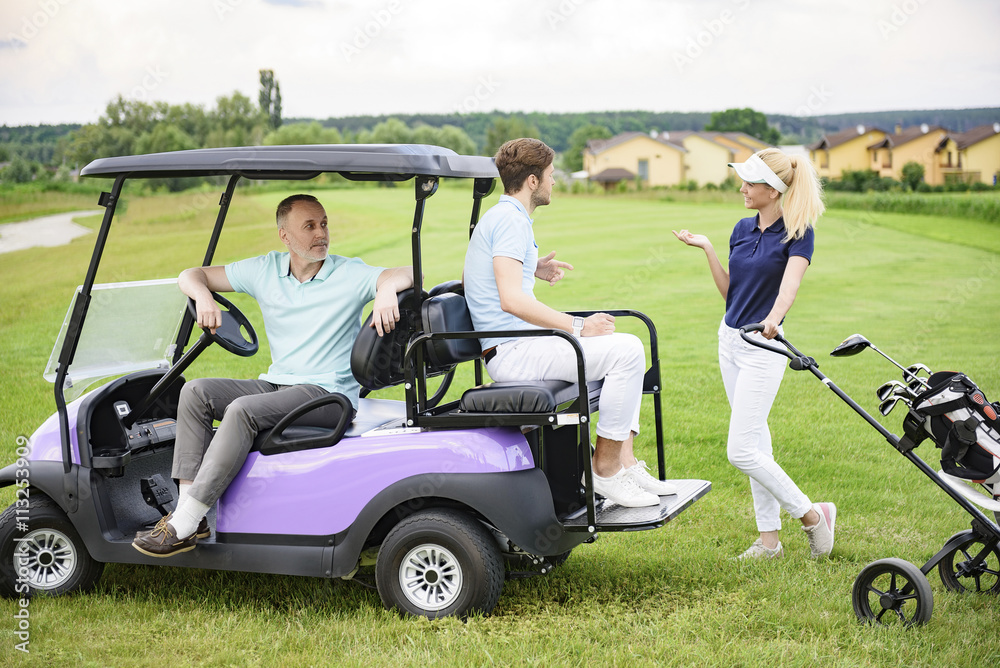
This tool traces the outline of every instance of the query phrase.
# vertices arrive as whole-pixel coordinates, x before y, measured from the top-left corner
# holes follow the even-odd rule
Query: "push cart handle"
[[[752,345],[787,357],[791,360],[790,367],[794,370],[798,371],[818,366],[814,358],[805,355],[779,334],[773,338],[785,347],[774,346],[761,337],[750,337],[749,333],[763,331],[764,327],[763,323],[757,323],[739,328],[740,335],[743,340]]]

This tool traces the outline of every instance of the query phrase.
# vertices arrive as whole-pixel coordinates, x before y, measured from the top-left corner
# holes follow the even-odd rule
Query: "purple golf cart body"
[[[18,501],[0,515],[0,591],[6,595],[59,594],[90,589],[107,563],[147,564],[374,581],[386,607],[429,617],[491,612],[506,578],[547,572],[601,532],[660,528],[710,490],[707,480],[677,480],[678,494],[664,496],[655,508],[623,508],[594,495],[590,459],[590,420],[601,386],[586,381],[582,351],[574,338],[562,331],[495,332],[490,335],[563,336],[578,356],[578,382],[484,383],[478,336],[471,324],[459,280],[424,289],[422,284],[421,231],[425,206],[443,178],[472,181],[471,230],[478,222],[482,200],[492,192],[498,174],[491,158],[459,155],[446,148],[418,145],[339,145],[224,148],[98,159],[82,170],[82,176],[114,179],[99,201],[105,212],[87,274],[72,303],[50,363],[57,411],[34,433],[17,462],[0,470],[0,486],[17,485]],[[355,181],[415,182],[415,216],[403,223],[410,232],[415,286],[399,295],[401,319],[396,331],[382,338],[365,325],[355,344],[350,364],[363,392],[354,420],[345,397],[335,393],[304,405],[258,437],[240,472],[207,517],[213,533],[193,550],[164,560],[142,554],[130,545],[135,533],[152,525],[174,507],[175,489],[170,477],[177,404],[185,369],[213,342],[244,357],[256,351],[256,332],[238,309],[223,299],[225,323],[217,335],[205,334],[186,350],[195,322],[172,280],[96,285],[96,275],[126,181],[154,178],[223,177],[227,179],[202,265],[211,264],[239,180],[305,180],[333,172]],[[161,360],[122,366],[100,332],[87,334],[123,294],[152,309],[153,294],[166,295],[165,321],[175,323]],[[656,332],[651,319],[636,311],[602,309],[616,317],[637,318],[647,327],[651,361],[643,391],[653,399],[659,478],[665,477]],[[328,429],[294,424],[318,405],[341,402],[341,422]],[[458,400],[444,401],[459,364],[472,363],[476,381]],[[66,390],[99,375],[117,377],[71,401]],[[374,398],[371,392],[401,384],[405,400]],[[430,378],[441,380],[434,392],[427,389]],[[19,471],[30,468],[30,486]]]

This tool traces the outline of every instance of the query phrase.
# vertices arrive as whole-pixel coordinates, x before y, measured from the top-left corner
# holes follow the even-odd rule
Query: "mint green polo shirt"
[[[361,387],[351,372],[350,355],[361,326],[361,315],[366,304],[374,298],[379,276],[384,269],[367,265],[360,259],[329,255],[314,278],[302,284],[290,272],[289,253],[273,251],[265,255],[235,262],[225,266],[226,275],[234,291],[249,294],[259,303],[273,362],[267,372],[260,375],[260,379],[279,385],[313,384],[346,395],[357,409]]]

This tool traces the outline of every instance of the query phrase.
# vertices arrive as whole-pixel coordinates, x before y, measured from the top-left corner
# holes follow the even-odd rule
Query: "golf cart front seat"
[[[463,414],[555,413],[564,405],[576,399],[579,393],[578,383],[559,380],[540,380],[527,382],[492,382],[466,390],[459,401],[458,409]],[[429,334],[474,332],[474,328],[466,300],[463,295],[452,292],[435,295],[424,301],[421,311],[423,330]],[[444,368],[479,358],[481,354],[479,338],[431,338],[426,343],[426,357],[434,368]],[[586,384],[591,411],[596,412],[602,381],[593,381]]]
[[[343,439],[356,436],[395,420],[405,419],[405,408],[397,401],[361,398],[356,416],[352,419],[353,408],[346,396],[339,393],[331,393],[307,402],[285,417],[273,429],[260,431],[251,450],[257,450],[266,455],[331,446]],[[352,348],[351,357],[352,372],[362,387],[362,398],[371,391],[393,386],[404,380],[402,360],[406,345],[419,328],[419,317],[414,289],[407,289],[398,294],[400,319],[393,331],[379,337],[371,323],[371,314],[364,322]],[[292,424],[312,410],[328,404],[338,405],[337,424],[327,427]],[[452,284],[446,284],[435,289],[442,289]]]

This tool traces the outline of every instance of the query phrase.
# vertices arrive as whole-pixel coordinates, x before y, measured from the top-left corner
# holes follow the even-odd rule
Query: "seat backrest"
[[[405,380],[402,362],[406,347],[412,336],[421,329],[418,301],[413,288],[399,292],[398,297],[400,319],[392,332],[380,337],[371,325],[372,319],[371,315],[366,319],[356,340],[351,353],[351,367],[353,374],[362,387],[368,390],[376,390],[395,385]]]
[[[422,304],[421,315],[423,330],[430,333],[474,331],[471,315],[464,296],[453,292],[447,292],[430,297]],[[433,340],[428,342],[426,352],[428,360],[435,369],[442,369],[466,361],[478,358],[481,353],[479,338]]]

